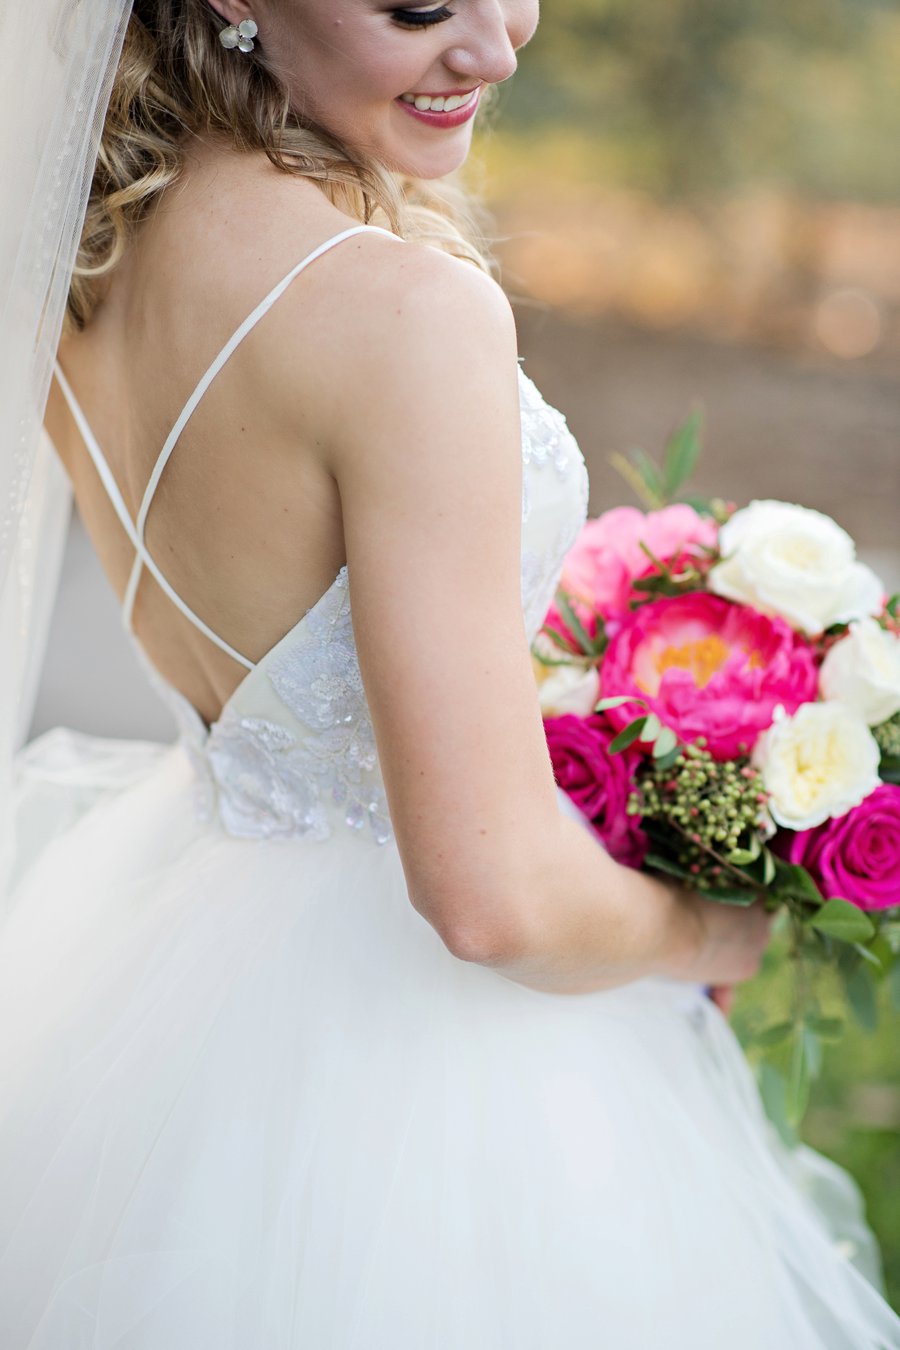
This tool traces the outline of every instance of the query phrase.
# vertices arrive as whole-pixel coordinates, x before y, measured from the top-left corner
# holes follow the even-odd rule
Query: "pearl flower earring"
[[[252,20],[246,20],[235,26],[229,26],[220,32],[219,37],[222,44],[226,49],[238,49],[246,54],[253,51],[255,45],[253,40],[258,34],[258,25]]]

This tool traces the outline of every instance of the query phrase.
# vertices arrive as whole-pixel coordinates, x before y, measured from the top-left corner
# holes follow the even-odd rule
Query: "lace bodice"
[[[392,830],[352,630],[350,599],[352,582],[344,565],[327,591],[296,625],[245,677],[225,706],[219,719],[209,730],[186,699],[155,675],[154,683],[176,718],[181,740],[196,769],[198,810],[234,836],[245,838],[287,838],[304,835],[323,841],[339,829],[366,830],[379,845],[392,839]],[[547,405],[530,379],[519,369],[523,468],[521,594],[528,640],[535,638],[551,601],[565,557],[586,517],[588,481],[584,459],[562,415]]]

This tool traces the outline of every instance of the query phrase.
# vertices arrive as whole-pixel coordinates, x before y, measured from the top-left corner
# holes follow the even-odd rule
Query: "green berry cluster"
[[[700,743],[686,747],[668,767],[653,766],[639,779],[638,786],[629,803],[628,811],[661,828],[649,832],[657,836],[665,851],[690,877],[698,889],[712,889],[734,879],[727,864],[732,854],[757,848],[762,838],[761,824],[767,799],[762,778],[746,759],[718,762]]]
[[[873,733],[882,753],[883,757],[892,759],[900,758],[900,712],[874,729]]]

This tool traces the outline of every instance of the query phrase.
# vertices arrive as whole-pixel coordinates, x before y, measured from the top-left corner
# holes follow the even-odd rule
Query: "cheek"
[[[310,74],[320,95],[333,101],[340,95],[345,107],[388,101],[415,87],[416,78],[421,75],[423,58],[409,42],[398,41],[393,35],[377,33],[362,25],[336,22],[324,26],[314,44],[315,56]]]

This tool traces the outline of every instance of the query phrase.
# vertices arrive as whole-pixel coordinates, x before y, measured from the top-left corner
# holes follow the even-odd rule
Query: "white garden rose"
[[[900,637],[883,629],[876,620],[868,618],[851,623],[849,635],[832,647],[825,659],[820,674],[820,689],[824,699],[842,701],[856,709],[870,726],[877,726],[900,712]]]
[[[857,560],[853,539],[832,519],[816,511],[780,501],[758,500],[734,515],[722,528],[719,541],[724,560],[711,571],[709,586],[718,595],[748,605],[765,614],[782,617],[795,628],[812,636],[831,626],[880,613],[885,590],[873,571]]]
[[[553,668],[540,685],[539,694],[541,712],[544,717],[555,717],[571,714],[581,717],[587,717],[592,713],[600,697],[600,679],[596,667],[586,667],[575,664],[567,664]]]
[[[759,738],[752,759],[761,772],[770,798],[769,811],[778,825],[796,831],[814,828],[831,818],[841,816],[857,806],[879,786],[880,749],[863,717],[854,709],[840,702],[804,703],[791,718],[781,713],[770,729]]]

